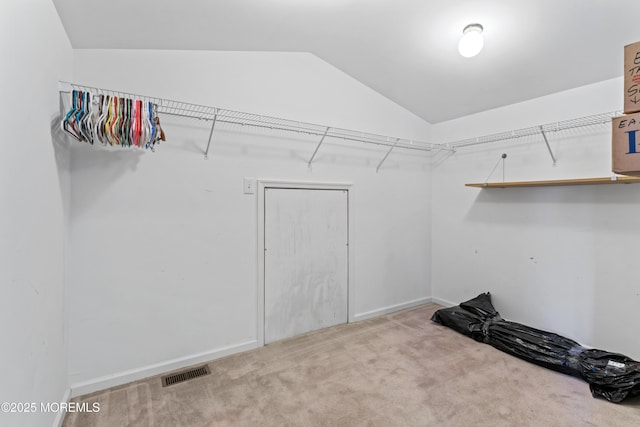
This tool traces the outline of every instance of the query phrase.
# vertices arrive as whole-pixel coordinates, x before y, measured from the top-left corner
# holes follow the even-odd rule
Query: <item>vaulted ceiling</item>
[[[623,75],[623,45],[640,40],[640,1],[634,0],[317,0],[53,0],[74,48],[155,49],[310,52],[431,123],[435,123]],[[463,58],[457,53],[457,44],[465,25],[477,22],[484,26],[485,48],[477,57]]]

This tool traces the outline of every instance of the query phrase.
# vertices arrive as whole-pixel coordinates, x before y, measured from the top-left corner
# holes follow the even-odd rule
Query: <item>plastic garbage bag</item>
[[[575,341],[551,332],[541,330],[517,323],[504,320],[495,309],[491,301],[491,293],[484,293],[455,307],[441,309],[434,313],[431,320],[455,330],[480,342],[486,343],[504,352],[547,368],[584,379],[590,386],[593,397],[602,397],[617,404],[626,398],[640,394],[640,363],[623,355],[595,349],[587,349]]]

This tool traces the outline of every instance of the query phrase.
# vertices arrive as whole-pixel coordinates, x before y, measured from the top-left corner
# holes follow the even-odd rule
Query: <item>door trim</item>
[[[348,238],[349,244],[347,266],[348,271],[347,278],[347,323],[354,322],[353,311],[354,303],[353,268],[354,252],[351,208],[353,193],[351,189],[352,184],[343,182],[315,182],[257,179],[257,257],[258,261],[257,284],[257,343],[259,347],[264,346],[265,286],[265,262],[264,258],[265,238],[265,190],[268,188],[291,189],[341,190],[347,191],[347,216]]]

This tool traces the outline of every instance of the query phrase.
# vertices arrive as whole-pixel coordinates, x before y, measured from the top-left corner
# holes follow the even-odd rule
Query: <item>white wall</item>
[[[70,79],[72,64],[72,50],[52,2],[47,0],[3,0],[0,5],[0,91],[2,98],[0,105],[0,127],[3,139],[0,161],[0,285],[3,293],[0,299],[0,321],[3,333],[0,355],[0,402],[61,402],[67,389],[67,342],[64,331],[64,286],[65,204],[68,200],[69,186],[69,152],[57,137],[59,102],[57,79]],[[31,414],[0,414],[0,426],[51,426],[58,414],[38,412]]]
[[[257,196],[243,194],[243,177],[305,181],[353,182],[350,214],[353,218],[355,313],[356,320],[386,309],[424,300],[430,296],[430,173],[428,153],[394,151],[378,174],[375,169],[386,150],[361,144],[326,141],[310,170],[305,166],[319,138],[271,134],[251,129],[224,128],[216,130],[208,162],[202,159],[209,129],[196,123],[165,121],[168,140],[154,153],[106,151],[79,145],[72,148],[71,270],[70,275],[70,376],[74,395],[257,345]],[[366,131],[424,140],[430,136],[428,124],[310,54],[263,53],[75,50],[74,77],[79,83]]]
[[[632,185],[503,189],[478,189],[463,187],[466,182],[484,182],[502,153],[506,153],[506,181],[611,176],[610,124],[548,135],[558,160],[555,167],[540,136],[518,142],[492,144],[461,149],[449,158],[439,157],[435,160],[432,179],[433,233],[432,284],[434,297],[458,303],[485,291],[492,293],[496,307],[505,318],[545,329],[553,330],[586,344],[640,358],[640,343],[633,329],[640,306],[640,293],[634,261],[640,234],[640,186]],[[431,129],[436,142],[445,142],[622,109],[622,79],[615,79],[436,125]],[[501,168],[497,169],[491,180],[502,180]]]

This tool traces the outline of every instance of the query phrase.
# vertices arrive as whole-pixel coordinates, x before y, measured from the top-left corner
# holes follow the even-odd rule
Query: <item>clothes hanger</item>
[[[102,94],[100,95],[99,110],[99,115],[97,119],[95,124],[94,131],[95,135],[102,145],[106,145],[107,143],[106,138],[104,132],[105,122],[107,117],[108,111],[108,96]]]
[[[94,132],[95,122],[99,116],[98,111],[99,113],[99,95],[93,94],[90,99],[89,108],[89,112],[88,117],[86,121],[86,125],[88,132],[90,136],[90,141],[92,145],[96,143],[96,138]]]
[[[137,129],[137,111],[138,113],[137,104],[137,100],[132,100],[132,101],[131,124],[129,133],[130,139],[133,145],[133,146],[137,147],[138,143],[136,139]]]
[[[156,120],[157,116],[157,112],[156,111],[157,107],[156,104],[150,104],[150,114],[151,118],[150,119],[153,131],[152,130],[151,147],[152,151],[155,151],[155,146],[157,142],[159,139],[159,131],[158,126]]]
[[[133,99],[128,98],[127,103],[127,122],[125,131],[126,133],[128,144],[130,147],[133,146],[133,141],[131,137],[131,131],[133,120],[133,103],[134,103]]]
[[[106,132],[107,126],[107,121],[109,117],[111,99],[110,95],[105,95],[105,101],[103,109],[103,116],[100,123],[100,133],[102,137],[103,145],[109,145],[110,143]]]
[[[159,129],[159,137],[161,141],[166,141],[166,136],[164,130],[162,129],[159,116],[157,115],[157,111],[156,112],[156,122]],[[156,110],[157,110],[157,106],[156,105]]]
[[[149,106],[150,103],[144,100],[143,105],[143,136],[141,144],[147,149],[150,147],[151,130],[151,126]]]
[[[153,145],[157,144],[161,141],[166,141],[165,134],[160,124],[160,120],[157,112],[158,106],[157,104],[152,104],[152,122],[154,126],[155,132],[155,137],[153,143]]]
[[[74,133],[77,135],[78,140],[82,141],[83,139],[78,126],[77,119],[79,114],[81,110],[81,97],[82,91],[75,91],[74,100],[74,108],[75,108],[73,113],[69,119],[69,124]]]
[[[118,98],[117,118],[116,123],[114,127],[116,137],[118,140],[120,145],[124,147],[127,145],[123,140],[122,135],[122,129],[124,118],[124,98]]]
[[[142,100],[136,100],[136,104],[135,125],[135,133],[134,140],[137,147],[141,147],[142,125]]]
[[[84,92],[79,91],[77,97],[78,97],[77,104],[77,110],[74,116],[74,121],[73,119],[72,125],[74,129],[79,136],[82,141],[86,141],[81,127],[82,123],[82,119],[84,116]]]
[[[122,114],[122,121],[120,133],[121,135],[121,141],[123,145],[129,147],[131,146],[128,139],[127,131],[128,113],[128,107],[129,101],[128,97],[123,99]]]
[[[92,127],[91,123],[92,115],[92,98],[90,93],[86,91],[85,96],[84,105],[85,113],[81,123],[81,129],[86,141],[93,145],[94,141],[93,140]]]
[[[120,133],[123,146],[131,147],[131,142],[129,138],[129,133],[130,113],[129,109],[130,105],[130,99],[125,98],[123,104],[122,111],[123,119],[121,128]]]
[[[134,114],[135,100],[131,99],[129,99],[129,114],[128,127],[127,131],[130,145],[134,146],[133,129],[135,118]]]
[[[79,128],[84,140],[92,145],[93,143],[91,136],[90,128],[87,122],[91,117],[90,111],[91,97],[90,92],[84,92],[82,99],[82,113],[79,120]]]
[[[98,141],[97,136],[95,132],[95,125],[98,119],[100,111],[100,102],[101,96],[95,94],[91,99],[90,108],[90,112],[86,123],[89,135],[90,135],[91,139],[90,141],[92,145]]]
[[[112,132],[112,136],[116,144],[117,145],[121,145],[119,131],[120,133],[121,117],[120,111],[121,107],[121,99],[116,95],[114,105],[114,119],[111,125],[110,131]]]
[[[68,112],[66,114],[64,118],[61,123],[62,130],[72,136],[76,140],[80,141],[80,137],[76,134],[71,125],[70,121],[74,114],[76,110],[76,90],[73,90],[71,95],[72,105]]]
[[[118,126],[121,120],[121,117],[119,113],[120,98],[116,96],[114,98],[114,118],[111,124],[110,129],[111,135],[116,145],[121,145],[120,140],[118,136]]]
[[[112,137],[111,132],[111,126],[114,119],[114,96],[110,96],[109,99],[108,114],[107,118],[105,122],[105,135],[109,145],[114,146],[115,142]]]

